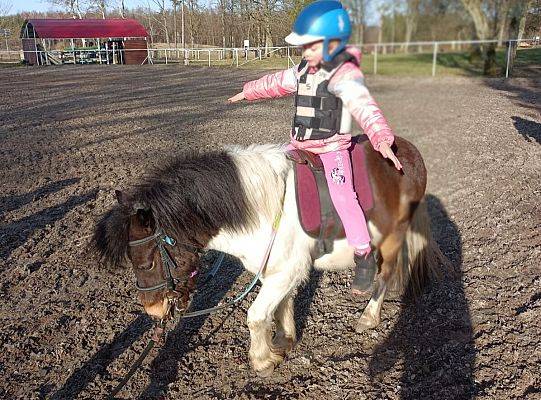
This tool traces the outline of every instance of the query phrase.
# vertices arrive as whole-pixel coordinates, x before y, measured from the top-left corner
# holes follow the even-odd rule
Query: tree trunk
[[[82,14],[80,9],[79,0],[75,0],[74,4],[75,8],[75,12],[77,13],[77,17],[80,19],[83,19]]]
[[[179,48],[178,47],[178,41],[177,22],[177,0],[172,0],[173,6],[173,11],[174,37],[174,41],[175,49]]]
[[[509,74],[511,75],[513,70],[517,54],[518,45],[523,36],[525,28],[526,20],[528,11],[533,5],[533,0],[528,0],[526,4],[521,5],[517,5],[513,8],[511,12],[510,29],[510,39],[516,38],[517,41],[509,43],[511,53],[509,57]]]
[[[265,47],[265,55],[267,56],[269,52],[269,47],[273,47],[273,44],[271,28],[270,23],[271,25],[271,18],[269,5],[269,1],[265,0],[264,5],[264,13],[263,17],[264,25]]]
[[[100,12],[101,12],[102,18],[102,19],[106,19],[106,7],[105,0],[100,0],[98,4]]]
[[[119,9],[121,18],[123,19],[127,18],[125,17],[126,13],[125,4],[124,0],[119,0]]]
[[[464,6],[471,16],[475,26],[477,35],[480,40],[487,40],[492,39],[490,25],[486,14],[482,8],[482,0],[461,0]],[[495,44],[493,43],[482,44],[484,62],[483,69],[483,73],[486,75],[493,75],[497,74],[495,62]]]
[[[508,1],[504,1],[500,9],[499,15],[500,19],[499,26],[498,43],[498,47],[501,47],[503,45],[504,37],[507,31],[509,20],[508,18],[509,10],[510,5]]]
[[[411,41],[413,34],[416,30],[417,26],[417,15],[412,13],[411,13],[407,15],[405,19],[406,23],[405,42],[403,46],[403,49],[407,54],[409,49],[409,44]]]
[[[189,17],[188,21],[191,46],[193,49],[195,41],[194,34],[194,5],[193,0],[189,0],[188,5]]]
[[[226,30],[225,15],[226,9],[224,0],[220,0],[220,14],[222,37],[222,45],[225,49],[226,45]]]

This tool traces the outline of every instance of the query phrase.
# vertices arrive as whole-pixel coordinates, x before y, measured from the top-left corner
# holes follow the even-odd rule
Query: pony
[[[246,270],[256,274],[268,251],[270,235],[275,234],[270,254],[260,279],[261,287],[247,314],[247,323],[250,334],[249,360],[254,370],[261,376],[269,376],[296,342],[293,301],[297,288],[307,280],[312,267],[323,270],[342,270],[354,267],[353,250],[344,239],[334,240],[331,253],[322,254],[318,242],[303,231],[298,217],[292,160],[286,158],[285,145],[264,144],[245,147],[232,146],[217,150],[187,152],[176,157],[142,179],[127,191],[116,191],[118,203],[111,207],[96,224],[93,242],[103,262],[116,266],[131,261],[136,279],[139,298],[147,314],[159,319],[167,318],[173,305],[186,308],[198,266],[199,252],[212,249],[238,257]],[[407,140],[396,136],[395,151],[403,166],[402,172],[396,170],[390,161],[383,158],[369,146],[368,141],[362,143],[367,160],[367,167],[375,205],[366,215],[374,249],[377,255],[378,271],[370,300],[355,327],[358,333],[379,325],[383,301],[389,288],[412,288],[416,294],[437,274],[441,254],[431,235],[429,218],[423,201],[426,185],[426,169],[419,151]],[[278,228],[273,231],[276,219],[281,214]],[[272,335],[273,321],[276,329]]]

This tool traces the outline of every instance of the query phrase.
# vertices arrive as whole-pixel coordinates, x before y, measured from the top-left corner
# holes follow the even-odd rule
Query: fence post
[[[168,63],[168,56],[167,49],[165,49],[165,62],[167,66]]]
[[[432,76],[434,77],[436,73],[436,66],[438,47],[438,42],[434,42],[433,59],[432,72]]]
[[[262,52],[261,47],[258,48],[259,54],[259,60],[262,60]]]
[[[235,52],[236,64],[237,69],[239,66],[239,59],[238,50],[239,49],[235,48]]]
[[[377,74],[378,58],[378,44],[375,44],[374,59],[374,70],[373,72],[375,76]]]
[[[101,47],[101,42],[99,38],[97,40],[98,54],[99,62],[100,66],[102,64]]]
[[[208,50],[208,65],[210,68],[211,64],[211,52],[212,51]]]
[[[48,56],[47,48],[45,44],[45,39],[42,39],[42,45],[44,49],[44,50],[46,65],[49,65],[49,61]]]
[[[508,40],[507,44],[507,48],[506,67],[506,72],[505,77],[508,78],[509,76],[510,57],[511,51],[511,40]]]

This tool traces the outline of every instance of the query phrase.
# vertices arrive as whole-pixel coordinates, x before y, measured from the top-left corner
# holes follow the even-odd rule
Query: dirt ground
[[[532,79],[492,80],[461,78],[387,78],[367,76],[367,83],[397,134],[406,137],[422,151],[429,174],[427,196],[434,234],[443,252],[452,261],[455,271],[445,273],[443,280],[430,286],[416,304],[392,296],[384,304],[382,325],[361,335],[352,329],[367,300],[349,295],[350,273],[313,273],[295,301],[299,343],[270,379],[257,378],[248,365],[249,334],[245,323],[246,311],[257,291],[232,311],[185,321],[172,328],[164,345],[154,351],[118,397],[122,398],[283,399],[541,399],[541,81]],[[170,66],[104,66],[3,69],[0,73],[0,259],[1,263],[0,342],[0,399],[101,399],[118,382],[146,344],[153,326],[137,303],[132,272],[128,269],[109,271],[99,267],[94,255],[85,250],[96,219],[114,202],[114,187],[127,187],[148,170],[181,151],[191,148],[212,148],[226,143],[285,142],[292,112],[292,99],[228,105],[225,99],[241,89],[243,81],[257,77],[262,72]],[[195,306],[201,309],[239,292],[251,277],[229,258],[218,278],[196,296]]]

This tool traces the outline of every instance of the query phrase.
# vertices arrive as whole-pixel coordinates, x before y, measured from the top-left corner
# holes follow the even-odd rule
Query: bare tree
[[[102,19],[106,19],[107,7],[109,6],[108,1],[109,0],[89,0],[89,7],[94,8],[101,14],[102,18]]]
[[[502,38],[508,23],[509,25],[509,30],[514,32],[515,37],[518,36],[520,22],[523,17],[525,21],[527,12],[533,3],[529,0],[461,0],[464,6],[471,16],[473,20],[479,40],[491,40],[497,37]],[[495,58],[495,43],[490,43],[483,46],[484,50],[484,73],[487,75],[494,75],[498,72],[496,67]]]
[[[178,40],[177,21],[177,11],[178,5],[182,2],[179,0],[171,0],[173,7],[173,19],[174,29],[173,27],[174,33],[174,40],[175,48],[178,48]]]
[[[119,11],[121,18],[125,19],[126,12],[125,1],[123,0],[118,0]]]
[[[507,18],[511,5],[510,1],[505,0],[501,2],[499,13],[501,20],[499,24],[498,41],[498,47],[502,46],[504,39],[504,35],[507,33],[509,25],[509,18]]]
[[[477,35],[480,40],[489,40],[494,39],[497,25],[498,11],[501,11],[501,4],[496,0],[461,0],[464,6],[471,16],[474,23]],[[483,70],[485,75],[496,75],[497,71],[495,61],[495,43],[489,43],[482,46],[484,55],[484,63]]]
[[[12,6],[12,5],[9,1],[5,0],[0,0],[0,16],[6,16],[10,13]]]
[[[408,52],[409,44],[411,42],[413,34],[414,34],[417,28],[417,23],[419,15],[420,0],[406,0],[406,13],[405,17],[406,29],[404,41],[405,41],[403,48],[406,53]]]
[[[514,3],[510,8],[510,20],[509,24],[510,32],[509,30],[510,39],[516,38],[517,41],[508,43],[510,53],[509,56],[509,69],[511,73],[513,69],[517,53],[518,45],[524,34],[526,24],[526,20],[528,12],[533,6],[534,0],[527,0],[525,4],[520,2]]]
[[[159,19],[155,18],[156,21],[161,24],[163,29],[165,38],[169,48],[170,46],[170,41],[168,27],[168,11],[166,7],[166,3],[165,0],[152,0],[152,1],[158,8],[161,19]]]
[[[81,7],[83,5],[82,0],[47,0],[50,4],[61,7],[67,11],[67,12],[71,13],[74,18],[82,19],[83,17]]]
[[[354,35],[354,39],[357,44],[362,45],[364,41],[364,31],[366,18],[365,13],[367,0],[349,0],[344,2],[350,14],[351,20],[353,25]]]

